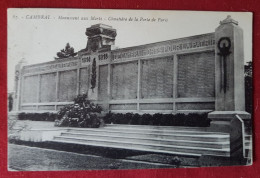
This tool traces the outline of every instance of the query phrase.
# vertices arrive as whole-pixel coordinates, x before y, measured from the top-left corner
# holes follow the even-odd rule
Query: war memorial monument
[[[67,104],[73,104],[73,99],[79,94],[86,93],[90,101],[101,106],[103,115],[109,112],[116,113],[126,113],[151,114],[160,113],[164,114],[191,113],[208,113],[208,117],[211,121],[209,127],[197,129],[179,128],[180,135],[176,134],[173,128],[165,126],[161,128],[167,131],[161,132],[156,136],[151,134],[145,138],[138,138],[128,130],[137,126],[111,125],[107,127],[118,127],[120,131],[116,134],[121,136],[121,144],[118,137],[109,132],[108,134],[114,142],[104,144],[101,138],[107,135],[103,135],[96,139],[82,141],[83,144],[120,148],[133,149],[153,152],[168,153],[185,156],[198,156],[202,160],[217,165],[218,157],[231,158],[232,164],[236,161],[240,164],[248,164],[252,159],[252,149],[249,145],[248,139],[252,140],[251,133],[251,115],[245,111],[244,57],[243,32],[237,21],[228,16],[215,30],[215,32],[143,45],[111,50],[117,36],[117,30],[107,24],[96,24],[87,28],[85,33],[88,38],[86,48],[79,51],[73,56],[62,58],[39,64],[27,65],[22,62],[16,65],[16,72],[14,103],[14,111],[19,112],[37,113],[46,112],[57,112]],[[53,139],[62,142],[73,142],[72,135],[65,135]],[[139,130],[143,128],[143,132],[150,132],[148,126],[139,126]],[[174,135],[172,143],[167,135],[163,137],[165,133]],[[80,136],[73,136],[77,139],[76,143],[81,143]]]

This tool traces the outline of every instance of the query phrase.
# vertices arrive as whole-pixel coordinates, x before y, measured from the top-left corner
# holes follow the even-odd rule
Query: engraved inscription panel
[[[136,99],[137,97],[137,81],[138,75],[137,77],[138,69],[138,64],[136,60],[135,62],[116,64],[115,64],[111,66],[112,72],[112,78],[111,76],[112,82],[111,89],[112,99]]]
[[[178,78],[177,76],[178,88],[177,86],[178,97],[214,97],[215,89],[215,56],[214,52],[203,52],[205,53],[200,53],[181,55],[178,58]]]
[[[44,74],[40,76],[40,102],[55,102],[56,100],[56,73],[50,73],[48,74]]]
[[[101,100],[106,100],[108,97],[107,89],[108,83],[107,79],[108,75],[108,65],[101,65],[103,66],[99,66],[99,82],[98,95],[98,99]]]
[[[80,75],[79,79],[80,83],[80,92],[79,92],[80,94],[87,93],[88,90],[90,86],[89,87],[90,73],[90,69],[89,67],[87,68],[81,68],[80,71]]]
[[[127,48],[123,50],[118,50],[113,52],[113,58],[111,58],[115,61],[116,60],[134,58],[150,56],[157,55],[179,51],[187,51],[191,49],[203,48],[210,47],[214,47],[215,43],[215,40],[214,33],[212,33],[208,34],[200,35],[182,39],[182,40],[177,39],[163,42],[153,43],[155,44],[149,44],[141,47]]]
[[[24,77],[22,97],[22,103],[34,103],[38,102],[37,99],[38,83],[39,85],[38,79],[38,75],[36,75],[32,76]]]
[[[59,101],[71,101],[76,97],[77,79],[77,74],[76,70],[72,70],[68,71],[64,71],[60,72],[59,81],[59,86],[58,97]]]
[[[173,97],[173,57],[164,57],[166,58],[161,58],[146,60],[144,60],[140,63],[142,63],[141,84],[141,98],[169,98]]]
[[[34,73],[49,71],[54,71],[62,69],[68,69],[74,67],[74,68],[78,66],[78,61],[68,61],[70,62],[66,62],[60,63],[62,62],[51,64],[46,63],[45,65],[43,64],[44,65],[30,66],[25,66],[24,70],[24,74],[29,73]],[[75,59],[77,58],[72,58]]]

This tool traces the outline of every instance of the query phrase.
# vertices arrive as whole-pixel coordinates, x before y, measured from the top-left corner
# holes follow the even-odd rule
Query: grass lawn
[[[159,168],[173,168],[174,166],[159,164],[148,163],[128,160],[122,159],[115,159],[98,156],[81,154],[54,150],[32,147],[25,146],[12,144],[9,144],[8,149],[8,158],[9,168],[11,169],[23,171],[34,171],[67,170],[91,170],[114,169],[136,169]]]

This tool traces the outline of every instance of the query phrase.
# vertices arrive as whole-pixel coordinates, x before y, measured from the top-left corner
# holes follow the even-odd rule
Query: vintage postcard
[[[139,169],[220,166],[249,165],[253,163],[252,152],[252,13],[246,12],[169,11],[149,10],[47,9],[11,8],[8,13],[8,167],[10,171],[92,170],[117,169]]]

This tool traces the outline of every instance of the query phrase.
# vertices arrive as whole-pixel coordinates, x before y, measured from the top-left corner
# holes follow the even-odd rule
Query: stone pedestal
[[[88,99],[92,101],[96,101],[98,99],[97,88],[92,89],[94,90],[90,89],[88,91]]]
[[[230,145],[231,157],[235,157],[239,159],[245,156],[244,138],[245,128],[245,122],[251,121],[251,115],[245,111],[245,100],[244,77],[244,66],[243,33],[242,29],[238,25],[238,23],[229,16],[226,19],[220,22],[220,26],[215,30],[216,49],[215,60],[215,92],[216,98],[215,107],[215,111],[208,114],[208,116],[212,121],[209,130],[219,132],[225,132],[230,134]]]
[[[99,52],[103,52],[106,51],[111,50],[111,46],[115,44],[115,38],[117,34],[115,29],[114,29],[110,26],[102,24],[95,24],[97,25],[92,25],[91,27],[86,29],[86,34],[88,38],[87,46],[85,51],[90,54],[91,58],[91,69],[90,82],[92,79],[93,74],[94,76],[93,69],[93,62],[95,58],[95,73],[96,83],[94,89],[92,85],[93,84],[90,84],[90,88],[88,90],[88,99],[94,102],[98,100],[98,91],[99,85],[98,87],[99,81],[99,64],[100,60],[102,60],[99,55]]]
[[[108,50],[111,50],[111,46],[114,45],[115,41],[115,38],[117,34],[115,29],[114,29],[110,26],[102,24],[95,24],[97,25],[92,25],[91,27],[86,29],[86,34],[88,37],[87,47],[87,51],[92,52]]]
[[[212,120],[210,126],[209,131],[216,132],[222,132],[229,133],[230,135],[230,154],[231,158],[238,159],[242,159],[246,156],[245,153],[245,133],[246,131],[245,126],[245,122],[243,121],[247,121],[251,120],[251,116],[249,113],[241,111],[217,111],[210,113],[208,117]]]

